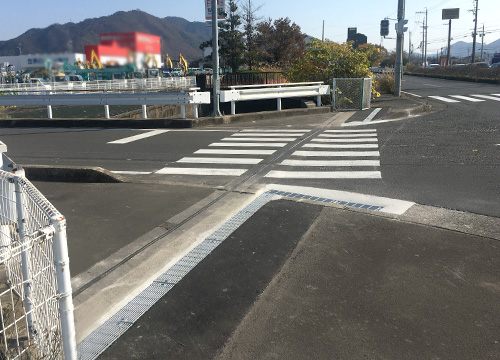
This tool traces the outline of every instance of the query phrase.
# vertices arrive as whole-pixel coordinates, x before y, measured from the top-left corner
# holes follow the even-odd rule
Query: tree
[[[349,42],[341,44],[328,41],[323,42],[317,39],[313,39],[307,46],[306,50],[303,55],[295,60],[287,70],[287,76],[290,81],[295,82],[322,81],[327,84],[331,83],[333,78],[363,78],[371,75],[369,68],[370,63],[367,56],[364,52],[354,50]]]
[[[300,27],[296,24],[291,22],[289,18],[281,18],[273,22],[270,18],[266,21],[259,23],[257,27],[257,34],[255,41],[258,48],[259,59],[262,63],[279,67],[285,67],[289,65],[303,53],[305,49],[305,41],[306,35],[302,33]]]
[[[358,46],[357,50],[362,52],[366,54],[370,63],[370,67],[375,67],[379,65],[382,60],[387,54],[387,50],[383,47],[379,45],[373,44],[367,43],[369,44],[363,44]]]
[[[243,62],[244,43],[243,42],[243,34],[239,29],[241,22],[241,16],[237,13],[238,8],[234,0],[229,0],[229,11],[227,20],[220,25],[219,42],[221,49],[221,56],[225,65],[231,68],[232,72],[234,73],[238,71],[240,66]]]
[[[242,19],[245,41],[246,49],[245,56],[245,62],[248,66],[251,71],[253,67],[257,62],[257,46],[255,42],[257,23],[260,19],[256,14],[260,9],[263,5],[255,5],[252,0],[241,0],[245,2],[242,6]]]

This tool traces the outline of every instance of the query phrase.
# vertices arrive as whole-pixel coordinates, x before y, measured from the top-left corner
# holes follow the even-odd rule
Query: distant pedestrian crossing
[[[263,173],[263,177],[269,179],[303,179],[381,179],[380,164],[380,153],[378,147],[378,137],[376,129],[362,129],[358,130],[326,130],[299,146],[289,155],[278,161],[267,173]],[[224,176],[237,177],[242,175],[253,167],[262,163],[277,151],[309,134],[311,130],[273,130],[267,129],[259,130],[251,129],[238,132],[214,142],[175,162],[153,173],[158,175],[201,176]]]
[[[492,94],[488,95],[476,94],[472,94],[470,95],[458,95],[436,96],[430,96],[428,97],[442,102],[449,103],[462,103],[460,102],[469,103],[477,103],[489,101],[500,101],[500,94]]]

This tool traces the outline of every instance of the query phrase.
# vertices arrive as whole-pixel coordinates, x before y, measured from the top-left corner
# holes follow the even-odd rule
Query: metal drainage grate
[[[322,202],[327,203],[334,203],[340,205],[357,208],[369,210],[378,211],[382,210],[384,208],[382,206],[378,206],[351,202],[336,200],[307,195],[275,190],[270,190],[268,193],[281,196],[299,199],[304,199]]]
[[[82,341],[78,346],[78,355],[80,360],[94,360],[102,353],[127,330],[162,297],[171,289],[199,263],[240,226],[269,201],[273,199],[276,194],[272,192],[266,192],[257,198],[234,216],[182,258],[174,265],[156,279],[149,286]]]

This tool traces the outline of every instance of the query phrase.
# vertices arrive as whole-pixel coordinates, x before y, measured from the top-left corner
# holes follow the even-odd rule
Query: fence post
[[[332,109],[335,110],[336,104],[335,105],[336,95],[336,80],[334,77],[332,85]]]
[[[361,79],[361,88],[360,105],[360,110],[363,110],[363,104],[364,88],[364,79]]]
[[[280,111],[282,110],[282,107],[281,98],[277,98],[277,110]],[[281,88],[281,85],[278,85],[278,88]],[[266,82],[267,80],[267,72],[266,74]]]
[[[321,107],[321,95],[318,95],[317,98],[317,107]]]
[[[142,105],[142,117],[143,119],[147,119],[147,107],[146,105]]]
[[[186,118],[186,108],[184,104],[182,104],[181,107],[181,118],[184,119]]]
[[[55,231],[53,241],[53,251],[57,283],[57,292],[59,300],[59,308],[61,323],[61,333],[64,357],[65,360],[77,360],[76,339],[76,334],[75,330],[71,282],[67,241],[66,232],[66,219],[61,215],[57,215],[51,218],[50,222],[54,227]]]
[[[47,105],[47,107],[48,119],[52,119],[53,117],[52,111],[52,107],[51,105]]]
[[[14,177],[17,217],[17,220],[19,235],[22,245],[21,259],[22,265],[22,269],[24,296],[23,300],[25,305],[25,310],[27,318],[28,328],[31,335],[34,332],[31,295],[30,251],[30,248],[27,246],[26,241],[25,222],[23,204],[23,195],[21,187],[19,183],[19,176]]]
[[[105,118],[107,119],[111,118],[110,117],[109,105],[104,105],[105,113]]]

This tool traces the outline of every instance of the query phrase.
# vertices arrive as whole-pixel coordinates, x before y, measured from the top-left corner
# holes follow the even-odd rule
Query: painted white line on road
[[[146,138],[158,135],[164,133],[171,131],[169,130],[153,130],[145,133],[136,135],[118,140],[108,142],[108,144],[125,144],[140,140]]]
[[[431,98],[445,102],[452,103],[459,103],[460,101],[443,97],[439,96],[429,96],[429,98]]]
[[[386,123],[391,122],[398,121],[402,120],[402,118],[397,118],[399,119],[376,120],[368,123],[364,123],[360,121],[355,121],[341,124],[342,127],[351,127],[364,126],[368,125],[370,126],[376,124]],[[409,119],[420,115],[412,115],[414,116],[409,116],[403,119]]]
[[[270,155],[276,152],[276,150],[244,150],[224,149],[201,149],[197,151],[193,154],[215,154],[236,155]]]
[[[264,137],[287,137],[294,136],[299,137],[304,135],[306,133],[292,133],[294,134],[286,133],[236,133],[230,136],[237,137],[247,136]]]
[[[326,138],[360,138],[369,137],[367,138],[373,137],[377,137],[377,134],[375,133],[362,133],[360,134],[320,134],[319,137]]]
[[[379,157],[380,153],[377,151],[295,151],[291,156],[314,157]]]
[[[377,132],[377,130],[375,129],[361,129],[357,130],[326,130],[325,133],[364,133],[373,132]]]
[[[370,122],[382,109],[383,108],[377,108],[364,120],[362,121],[365,123]]]
[[[485,100],[472,98],[470,97],[458,95],[448,95],[451,97],[455,98],[472,102],[483,102],[487,100]]]
[[[148,172],[132,171],[111,171],[112,173],[124,175],[145,175],[152,174],[152,172]]]
[[[333,167],[337,166],[341,167],[362,166],[380,166],[380,160],[285,160],[279,165],[292,166],[310,166]]]
[[[378,149],[378,144],[335,144],[313,143],[309,143],[311,144],[306,144],[301,147],[304,148],[320,148],[341,149],[361,149],[365,148],[374,149]]]
[[[330,143],[343,143],[347,142],[352,143],[361,143],[378,142],[378,138],[364,138],[358,139],[360,138],[338,139],[331,139],[317,138],[310,141],[313,141],[311,142]]]
[[[177,161],[177,163],[193,163],[216,164],[233,164],[252,165],[260,163],[263,159],[249,158],[211,158],[185,157]]]
[[[294,179],[381,179],[381,173],[377,171],[318,171],[271,171],[263,177],[269,178]]]
[[[223,138],[222,141],[260,141],[264,142],[269,141],[271,142],[276,141],[280,141],[291,142],[296,140],[296,138],[289,138],[291,137],[286,138],[280,137],[272,138],[268,138],[248,137],[242,137],[240,138]]]
[[[236,143],[229,142],[225,143],[213,143],[208,146],[212,147],[283,147],[287,145],[287,143]]]
[[[155,174],[168,175],[180,175],[213,176],[240,176],[248,170],[246,169],[226,169],[204,168],[176,168],[172,167],[172,168],[167,167],[162,169],[155,172]]]
[[[357,193],[318,188],[275,184],[267,184],[266,189],[301,194],[321,198],[333,199],[339,201],[343,201],[352,203],[365,204],[383,207],[380,211],[393,214],[399,215],[403,214],[416,203],[406,201]]]
[[[422,98],[422,96],[412,93],[403,91],[400,92],[416,97],[421,98]]]
[[[423,84],[427,86],[428,86],[441,88],[442,86],[431,84]]]
[[[476,95],[472,94],[474,95],[470,95],[473,96],[485,99],[497,101],[500,101],[500,98],[495,97],[486,95]]]
[[[490,94],[496,96],[500,96],[500,94]]]
[[[244,129],[246,130],[241,130],[241,132],[246,132],[273,133],[279,132],[290,133],[305,133],[310,131],[310,129],[303,129],[291,130],[275,129],[277,130],[269,129]]]

